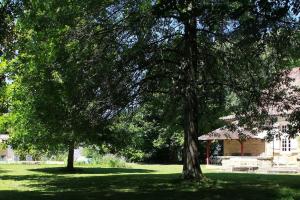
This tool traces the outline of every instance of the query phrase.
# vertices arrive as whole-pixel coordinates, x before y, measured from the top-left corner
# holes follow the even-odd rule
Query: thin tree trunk
[[[72,142],[69,144],[68,155],[67,166],[67,170],[71,171],[74,170],[74,142]]]
[[[192,18],[185,23],[185,47],[187,55],[186,56],[185,80],[186,82],[184,94],[183,98],[184,102],[184,141],[183,164],[183,178],[190,180],[199,180],[203,177],[202,172],[200,167],[198,146],[199,148],[198,139],[198,111],[197,86],[196,82],[197,78],[198,57],[197,40],[197,31],[196,18]]]

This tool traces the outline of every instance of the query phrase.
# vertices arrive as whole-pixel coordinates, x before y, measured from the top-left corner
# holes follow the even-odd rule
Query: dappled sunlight
[[[250,200],[259,198],[268,200],[279,199],[300,199],[300,177],[297,175],[271,175],[257,174],[235,173],[214,173],[210,170],[205,173],[207,180],[198,182],[182,181],[179,166],[158,165],[136,165],[131,168],[111,168],[89,167],[82,167],[73,173],[65,173],[62,167],[40,166],[26,166],[26,170],[21,167],[12,167],[17,174],[10,170],[1,174],[0,186],[0,199],[10,200],[23,199],[29,199],[33,200],[38,199],[84,199],[160,199],[205,199],[210,200],[229,199]],[[8,184],[7,187],[1,187]]]
[[[206,176],[210,178],[215,180],[224,181],[237,184],[241,183],[244,185],[248,184],[252,186],[259,186],[257,187],[264,186],[278,187],[281,185],[287,185],[287,186],[292,188],[299,189],[300,187],[299,175],[287,175],[279,174],[281,175],[267,174],[261,174],[241,173],[206,173]]]

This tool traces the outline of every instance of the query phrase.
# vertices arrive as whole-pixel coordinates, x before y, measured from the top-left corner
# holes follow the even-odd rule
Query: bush
[[[111,154],[107,154],[102,157],[101,156],[100,162],[99,164],[106,167],[121,168],[125,168],[126,166],[126,159],[125,161],[124,157],[119,157],[115,155]]]
[[[60,151],[56,152],[49,152],[45,153],[41,156],[39,160],[44,161],[62,161],[66,162],[67,160],[68,155],[67,152],[63,151]]]
[[[148,158],[149,156],[149,155],[145,153],[141,150],[139,150],[132,148],[129,147],[129,148],[124,149],[119,152],[122,156],[126,157],[130,162],[141,162]]]
[[[85,148],[83,152],[83,155],[89,159],[89,162],[90,164],[99,165],[106,167],[125,168],[126,166],[126,161],[124,157],[122,157],[112,154],[108,154],[102,155],[98,148],[93,148],[89,147],[91,148]]]

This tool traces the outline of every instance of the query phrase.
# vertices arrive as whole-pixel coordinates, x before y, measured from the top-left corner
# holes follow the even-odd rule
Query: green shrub
[[[122,157],[112,154],[105,154],[103,155],[102,151],[97,148],[93,147],[88,147],[83,149],[83,155],[87,157],[89,159],[89,163],[95,165],[100,165],[106,167],[125,168],[126,166],[126,161],[124,157]]]
[[[125,157],[131,162],[141,162],[148,158],[149,156],[149,155],[145,153],[141,150],[136,149],[132,148],[129,147],[129,148],[124,149],[119,152],[119,153]]]
[[[106,167],[121,168],[125,168],[126,166],[126,161],[123,157],[119,157],[115,155],[111,154],[107,154],[103,156],[102,156],[100,160],[100,163],[99,164]]]
[[[65,151],[60,151],[58,152],[48,152],[46,153],[42,156],[40,158],[41,161],[62,161],[66,162],[67,161],[68,153]]]
[[[98,147],[92,146],[88,146],[90,147],[85,147],[83,150],[83,155],[89,159],[91,161],[88,163],[93,164],[100,164],[101,158],[102,158],[102,154]]]

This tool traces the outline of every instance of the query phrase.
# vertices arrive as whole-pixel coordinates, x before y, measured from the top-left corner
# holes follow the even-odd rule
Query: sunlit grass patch
[[[10,200],[60,199],[81,200],[90,199],[128,199],[132,200],[137,199],[205,199],[211,200],[226,199],[232,200],[237,199],[241,200],[264,199],[268,200],[285,199],[300,199],[300,175],[270,175],[243,173],[221,173],[210,167],[202,167],[204,173],[207,179],[204,181],[198,182],[182,181],[181,176],[182,165],[150,165],[130,164],[130,168],[110,168],[94,165],[84,165],[77,166],[77,170],[71,173],[65,171],[62,165],[0,165],[0,199]]]

